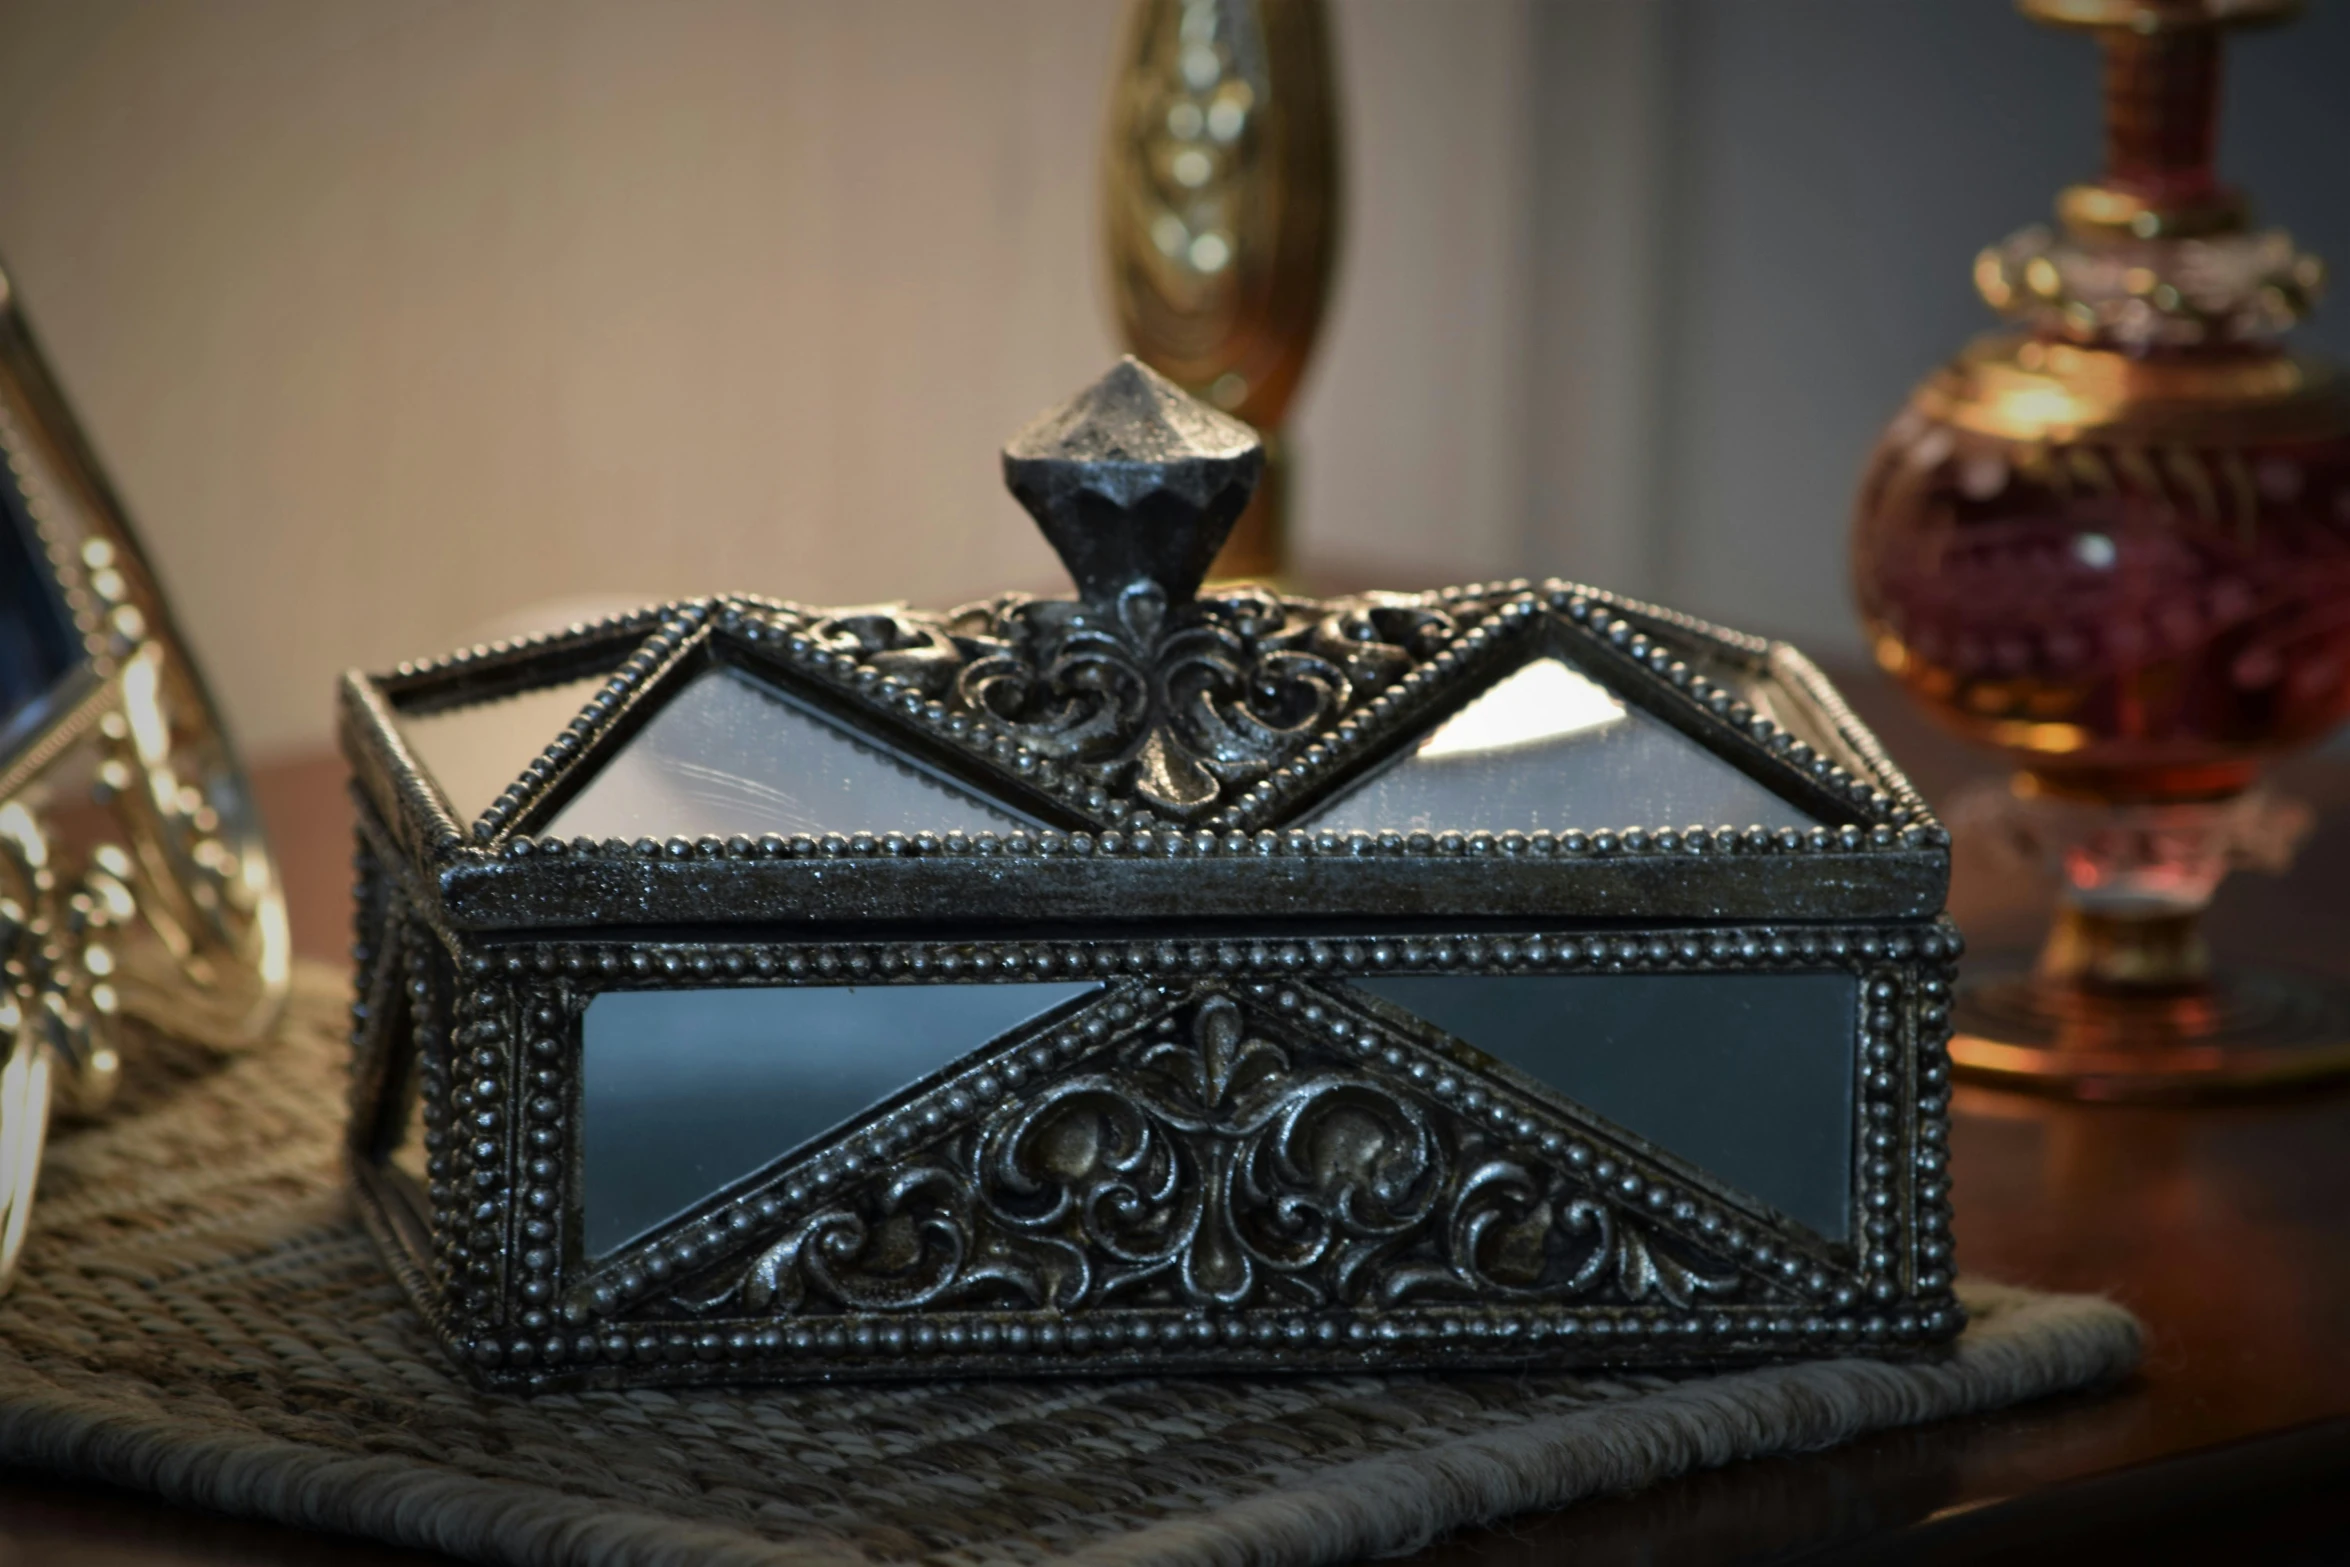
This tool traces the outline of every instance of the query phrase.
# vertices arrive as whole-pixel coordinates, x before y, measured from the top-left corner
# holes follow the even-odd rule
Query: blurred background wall
[[[239,730],[262,753],[324,743],[334,672],[436,651],[528,602],[747,588],[813,601],[955,598],[1057,580],[1057,566],[998,485],[993,452],[1023,418],[1090,379],[1113,350],[1096,265],[1094,170],[1121,9],[1105,0],[486,0],[8,0],[0,5],[0,251],[136,514]],[[1340,0],[1350,215],[1337,301],[1298,417],[1300,524],[1310,565],[1361,582],[1561,572],[1653,595],[1834,654],[1856,650],[1841,570],[1845,513],[1859,461],[1907,386],[1987,321],[1966,280],[1975,248],[2029,220],[2097,157],[2092,46],[2034,30],[1993,0]],[[2225,160],[2302,239],[2350,266],[2350,13],[2326,0],[2295,30],[2243,40],[2233,61]],[[2350,355],[2348,305],[2320,317],[2311,342]]]

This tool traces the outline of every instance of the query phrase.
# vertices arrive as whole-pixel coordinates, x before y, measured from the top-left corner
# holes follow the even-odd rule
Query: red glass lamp
[[[1979,972],[1963,993],[1952,1055],[1963,1072],[2090,1095],[2121,1096],[2264,1084],[2350,1070],[2350,997],[2311,978],[2213,967],[2197,922],[2230,866],[2274,856],[2291,815],[2257,787],[2272,760],[2322,737],[2350,711],[2350,398],[2332,369],[2286,351],[2282,338],[2313,303],[2323,272],[2283,231],[2253,229],[2244,198],[2216,178],[2213,155],[2223,29],[2287,19],[2294,0],[2022,0],[2034,19],[2096,31],[2105,49],[2106,171],[2061,194],[2058,228],[2032,227],[1981,254],[1977,287],[2018,328],[1980,339],[1916,390],[1873,454],[1859,495],[1853,548],[1857,593],[1877,660],[1945,724],[2015,760],[2013,791],[1992,822],[2061,868],[2063,891],[2052,937],[2030,972]]]

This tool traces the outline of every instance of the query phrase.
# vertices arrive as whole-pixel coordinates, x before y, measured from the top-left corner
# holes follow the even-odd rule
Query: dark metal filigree
[[[1032,757],[1085,770],[1105,790],[1182,821],[1194,821],[1306,745],[1438,649],[1460,628],[1454,616],[1422,599],[1388,596],[1322,605],[1245,585],[1197,599],[1198,582],[1255,481],[1263,458],[1257,436],[1128,357],[1087,390],[1026,428],[1004,451],[1006,479],[1068,566],[1080,596],[1061,602],[1012,596],[968,607],[938,621],[891,609],[838,612],[810,628],[817,645],[996,727]]]
[[[1229,800],[1443,647],[1459,628],[1454,616],[1421,600],[1392,594],[1328,603],[1286,598],[1249,586],[1174,605],[1147,583],[1108,606],[1008,595],[933,618],[891,608],[836,614],[808,627],[810,641],[995,727],[1032,754],[1089,776],[1110,796],[1130,795],[1156,812],[1188,821]]]
[[[1394,1080],[1274,1032],[1231,994],[1211,990],[1043,1090],[816,1211],[717,1283],[679,1298],[692,1312],[914,1311],[949,1304],[1071,1309],[1105,1306],[1379,1308],[1468,1299],[1686,1306],[1745,1294],[1736,1270],[1608,1200],[1597,1183],[1494,1147],[1471,1121]]]

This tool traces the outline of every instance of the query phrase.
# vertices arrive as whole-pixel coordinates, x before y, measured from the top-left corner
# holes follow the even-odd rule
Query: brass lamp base
[[[2193,915],[2121,919],[2065,907],[2035,970],[1978,968],[1958,988],[1950,1053],[1958,1074],[1976,1080],[2079,1098],[2104,1100],[2197,1098],[2294,1086],[2350,1073],[2350,987],[2306,974],[2233,967],[2212,972]]]
[[[1280,591],[1291,590],[1294,570],[1287,527],[1288,470],[1286,444],[1275,432],[1260,432],[1266,452],[1263,477],[1209,570],[1210,582],[1253,581]]]

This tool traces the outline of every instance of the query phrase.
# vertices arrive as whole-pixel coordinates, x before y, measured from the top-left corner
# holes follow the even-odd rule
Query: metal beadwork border
[[[403,1278],[449,1345],[487,1381],[526,1388],[733,1379],[1271,1366],[1299,1369],[1421,1364],[1621,1364],[1758,1359],[1830,1348],[1917,1354],[1953,1332],[1946,1186],[1948,969],[1960,943],[1946,922],[1817,927],[1427,933],[1229,941],[537,941],[488,944],[444,931],[396,895],[377,902],[385,930],[404,921],[410,984],[444,965],[453,991],[446,1032],[429,1004],[410,1014],[426,1062],[427,1114],[451,1158],[430,1205],[431,1256],[391,1218],[398,1198],[381,1168],[354,1154],[370,1226],[408,1258]],[[1688,1310],[1487,1305],[1383,1311],[1272,1312],[1105,1308],[1079,1312],[943,1311],[833,1318],[648,1322],[631,1316],[635,1303],[675,1276],[790,1223],[850,1172],[889,1157],[891,1119],[946,1104],[989,1069],[976,1057],[941,1081],[590,1268],[566,1242],[576,1221],[575,1108],[578,1013],[599,989],[852,979],[908,983],[992,973],[1005,978],[1104,976],[1128,999],[1209,984],[1286,986],[1301,1004],[1363,1011],[1322,987],[1353,972],[1818,972],[1852,972],[1862,997],[1856,1022],[1855,1240],[1849,1257],[1683,1170],[1680,1187],[1735,1226],[1741,1264],[1800,1262],[1784,1300]],[[1487,1101],[1566,1149],[1593,1135],[1525,1086],[1463,1068]],[[1615,1150],[1657,1168],[1657,1151],[1616,1133]],[[1048,1043],[1056,1068],[1085,1045]]]

